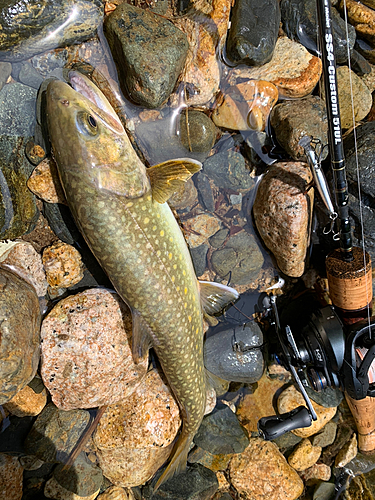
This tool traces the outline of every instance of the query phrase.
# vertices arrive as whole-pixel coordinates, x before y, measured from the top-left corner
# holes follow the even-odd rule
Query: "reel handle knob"
[[[308,409],[304,406],[300,406],[288,413],[281,414],[277,416],[263,417],[258,421],[258,429],[262,437],[266,440],[270,440],[275,439],[287,432],[298,428],[309,427],[312,422],[312,417]]]

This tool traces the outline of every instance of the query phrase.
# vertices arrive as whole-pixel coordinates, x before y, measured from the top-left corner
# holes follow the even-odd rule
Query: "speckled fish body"
[[[180,229],[167,203],[155,202],[148,172],[140,160],[133,149],[125,131],[109,104],[97,88],[89,100],[62,81],[52,81],[47,88],[47,113],[48,127],[54,154],[67,200],[77,223],[95,256],[110,278],[115,288],[132,310],[134,324],[139,323],[149,336],[174,394],[180,405],[183,422],[182,430],[169,468],[163,476],[162,481],[185,467],[188,448],[204,416],[206,387],[203,359],[203,330],[199,288],[188,249]],[[86,95],[94,90],[81,75],[72,74],[71,83],[81,90],[87,84]],[[104,99],[100,108],[95,104]]]

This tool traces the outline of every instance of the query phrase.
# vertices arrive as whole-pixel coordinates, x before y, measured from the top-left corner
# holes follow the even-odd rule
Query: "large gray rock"
[[[0,135],[19,136],[30,136],[34,134],[35,120],[35,114],[37,90],[29,86],[24,85],[20,83],[6,84],[0,91]]]

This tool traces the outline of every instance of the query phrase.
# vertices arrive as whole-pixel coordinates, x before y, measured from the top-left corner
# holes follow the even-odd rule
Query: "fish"
[[[170,387],[179,405],[182,419],[181,430],[172,450],[168,465],[156,483],[154,490],[174,475],[185,470],[189,448],[204,416],[206,401],[206,375],[203,358],[203,314],[214,314],[238,298],[237,290],[218,283],[198,282],[184,236],[167,202],[170,196],[201,168],[200,162],[187,158],[167,161],[147,168],[137,155],[119,118],[99,88],[85,76],[76,71],[69,71],[68,83],[57,79],[49,82],[46,92],[46,114],[48,131],[54,157],[69,207],[78,226],[93,253],[115,288],[132,312],[132,351],[135,363],[144,357],[151,346],[155,351]]]

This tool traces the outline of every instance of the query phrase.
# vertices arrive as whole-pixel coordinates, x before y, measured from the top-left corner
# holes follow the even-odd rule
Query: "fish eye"
[[[96,129],[97,125],[96,121],[92,115],[88,115],[88,122],[91,127]]]
[[[77,116],[76,120],[77,126],[80,132],[85,135],[94,136],[98,133],[98,129],[97,122],[94,117],[90,114],[85,112],[81,112],[83,113],[78,113]]]

